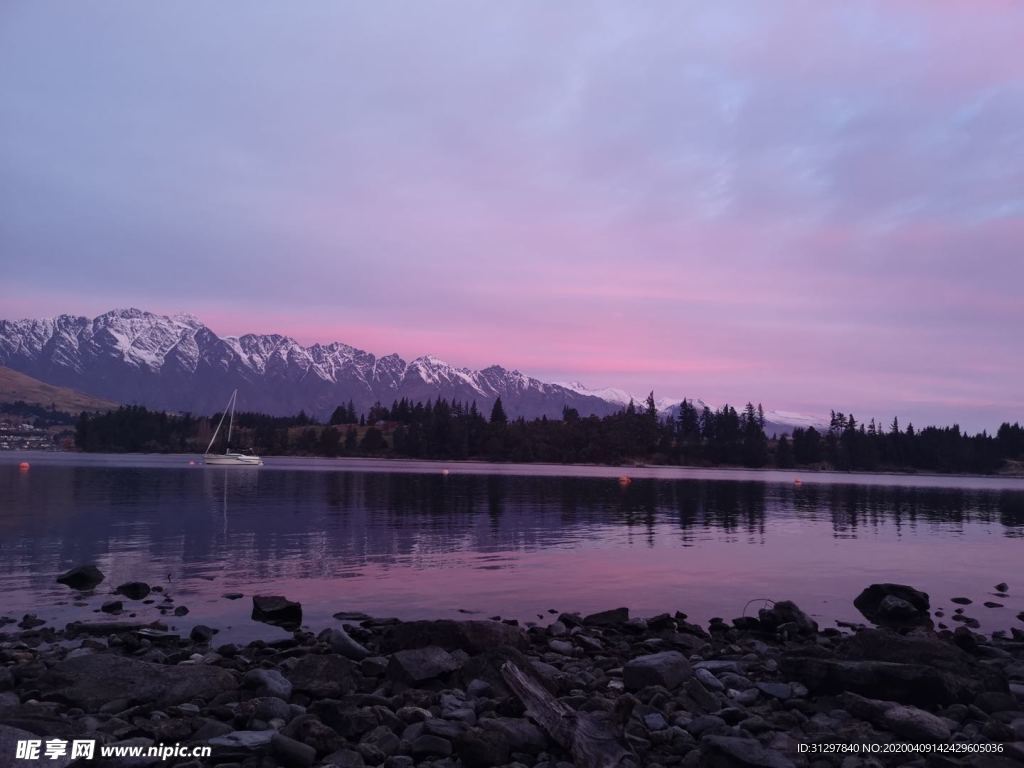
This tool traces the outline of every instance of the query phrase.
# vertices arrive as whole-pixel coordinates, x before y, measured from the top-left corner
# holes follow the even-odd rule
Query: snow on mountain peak
[[[208,413],[220,408],[231,389],[238,387],[246,409],[278,414],[296,413],[301,409],[324,417],[339,404],[353,400],[360,408],[405,397],[414,400],[440,398],[477,402],[482,407],[500,397],[511,416],[560,416],[564,406],[576,408],[583,414],[609,414],[633,401],[639,408],[646,398],[615,387],[591,388],[579,382],[547,383],[497,364],[478,370],[454,366],[432,354],[421,355],[408,364],[396,353],[380,357],[340,342],[304,346],[293,338],[279,334],[246,334],[220,337],[188,312],[165,316],[130,307],[112,310],[93,318],[64,315],[42,320],[0,321],[0,363],[53,384],[72,386],[98,396],[157,407]],[[767,412],[769,421],[804,426],[821,424],[822,419],[789,411]],[[681,398],[663,397],[656,399],[657,410],[667,416],[677,411]],[[699,408],[705,405],[700,399],[691,401]]]

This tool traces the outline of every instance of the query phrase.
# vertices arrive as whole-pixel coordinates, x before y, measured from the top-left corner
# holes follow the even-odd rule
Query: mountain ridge
[[[92,318],[66,314],[42,319],[0,320],[0,364],[55,386],[69,386],[95,396],[171,410],[210,413],[222,408],[231,390],[237,387],[245,409],[281,415],[304,410],[324,419],[338,405],[352,400],[358,409],[366,410],[376,401],[388,403],[406,396],[411,400],[446,399],[476,402],[482,410],[501,397],[507,413],[513,417],[560,417],[564,406],[576,408],[582,413],[606,414],[618,409],[601,398],[578,393],[495,364],[479,370],[456,367],[432,355],[424,355],[407,362],[395,353],[381,357],[341,342],[303,346],[293,338],[279,334],[247,334],[220,337],[191,314],[159,315],[134,308],[112,310]]]
[[[78,413],[82,411],[95,412],[103,412],[117,407],[117,403],[82,393],[69,388],[51,385],[12,369],[0,365],[0,402],[7,403],[19,402],[45,407],[53,406],[56,410],[68,413]]]
[[[591,389],[578,382],[548,383],[496,364],[477,370],[455,366],[429,353],[407,362],[395,352],[380,357],[340,341],[304,346],[292,337],[276,333],[219,336],[191,313],[161,315],[135,308],[114,309],[93,318],[67,314],[38,319],[0,320],[0,364],[54,386],[68,387],[96,397],[169,410],[209,414],[221,409],[232,389],[238,388],[243,409],[287,416],[303,410],[324,420],[336,406],[350,401],[362,412],[378,401],[387,404],[404,397],[414,401],[440,398],[472,402],[485,412],[499,396],[509,416],[560,418],[564,407],[574,408],[583,415],[605,415],[618,411],[632,399],[639,405],[643,399],[616,388]],[[815,423],[815,417],[768,411],[769,431],[788,431],[792,425]],[[659,398],[655,405],[664,416],[676,413],[681,398]],[[691,399],[700,408],[704,400]]]

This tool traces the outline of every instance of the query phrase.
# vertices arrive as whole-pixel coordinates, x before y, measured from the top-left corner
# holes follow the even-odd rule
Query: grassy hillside
[[[117,403],[81,393],[68,388],[53,386],[5,367],[0,367],[0,403],[22,401],[47,407],[53,404],[58,411],[70,413],[106,411],[117,407]]]

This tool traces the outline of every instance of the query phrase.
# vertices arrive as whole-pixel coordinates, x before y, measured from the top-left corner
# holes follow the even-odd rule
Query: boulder
[[[100,610],[105,613],[118,613],[123,610],[123,605],[122,601],[116,600],[110,600],[103,603]]]
[[[776,682],[760,682],[756,684],[756,688],[767,697],[782,700],[787,700],[793,696],[792,686],[788,683]]]
[[[1016,699],[1012,694],[1008,692],[986,691],[978,695],[974,700],[974,704],[983,711],[990,714],[1001,712],[1013,711],[1018,709]]]
[[[92,589],[104,580],[105,576],[95,565],[83,565],[71,569],[59,575],[55,581],[77,590],[85,590]]]
[[[296,628],[302,623],[302,609],[299,603],[288,600],[282,596],[253,596],[252,619],[258,621],[287,628]]]
[[[888,730],[905,740],[916,742],[944,742],[951,738],[951,730],[947,721],[921,709],[891,701],[867,698],[851,693],[844,693],[838,699],[847,712],[855,717],[869,722],[880,728]]]
[[[930,743],[941,742],[948,742],[951,737],[950,729],[947,723],[941,718],[915,707],[899,705],[887,709],[882,716],[880,724],[905,741]]]
[[[411,754],[415,757],[449,757],[452,753],[452,743],[448,739],[430,734],[423,734],[414,739],[411,744],[410,749]]]
[[[658,653],[637,657],[626,663],[623,668],[623,683],[627,690],[635,691],[653,685],[663,686],[671,691],[693,675],[692,670],[688,661],[682,654],[676,651],[664,651]]]
[[[108,702],[121,700],[161,707],[183,703],[195,698],[211,699],[218,694],[236,689],[237,682],[233,674],[227,670],[209,665],[161,665],[109,654],[92,654],[66,659],[54,665],[49,674],[49,682],[54,691],[74,706],[90,711],[95,711]]]
[[[930,600],[927,594],[907,585],[889,583],[871,584],[863,590],[854,601],[855,607],[870,621],[881,626],[902,627],[924,626],[931,627],[930,610]]]
[[[629,613],[628,608],[621,607],[619,608],[599,612],[586,616],[583,620],[584,624],[591,626],[616,626],[624,624],[629,621]]]
[[[1007,691],[1005,677],[997,670],[988,665],[983,664],[952,642],[948,642],[929,631],[918,630],[903,634],[885,629],[870,629],[861,631],[843,640],[837,649],[839,655],[848,660],[866,660],[915,665],[923,664],[942,673],[951,689],[957,691],[957,699],[970,698],[985,690]]]
[[[386,652],[436,646],[450,651],[461,650],[473,655],[501,646],[511,646],[521,651],[529,648],[528,636],[521,628],[499,622],[480,620],[461,621],[447,620],[402,622],[391,628],[381,643],[382,650]]]
[[[330,628],[324,630],[317,638],[326,643],[334,652],[354,661],[360,661],[370,656],[369,651],[352,637],[342,628]]]
[[[548,748],[548,738],[540,728],[530,721],[522,718],[503,717],[483,718],[479,724],[481,730],[498,734],[505,739],[513,752],[536,754]]]
[[[245,673],[242,683],[244,687],[261,696],[273,696],[287,701],[291,697],[293,690],[292,683],[277,670],[269,669],[252,669]]]
[[[705,757],[697,764],[711,768],[737,768],[741,766],[749,766],[759,768],[794,768],[794,763],[782,753],[765,747],[755,739],[732,736],[716,735],[707,735],[701,739],[701,751]]]
[[[397,651],[391,655],[387,674],[393,680],[414,684],[427,681],[455,671],[461,666],[460,662],[442,648],[435,646]]]
[[[139,581],[133,581],[119,585],[116,590],[116,593],[124,596],[132,600],[141,600],[147,597],[151,593],[151,588],[147,583]]]
[[[510,750],[509,742],[503,733],[497,730],[487,731],[477,728],[473,728],[459,736],[456,741],[456,748],[460,759],[465,768],[493,768],[493,766],[504,765],[509,762]]]
[[[270,740],[271,751],[281,764],[289,768],[308,768],[313,765],[316,758],[316,751],[313,747],[279,733],[275,733]]]
[[[216,630],[208,626],[199,624],[194,626],[190,632],[190,638],[194,643],[207,644],[211,642],[216,632]]]
[[[959,679],[923,664],[910,664],[876,661],[855,661],[795,655],[784,655],[781,668],[787,677],[800,681],[814,694],[837,694],[846,691],[900,702],[932,706],[972,700],[971,681]]]
[[[280,698],[272,696],[260,696],[243,703],[247,708],[251,710],[253,715],[259,719],[267,722],[273,719],[280,719],[287,722],[291,717],[291,707],[287,702]]]
[[[323,766],[334,766],[334,768],[364,768],[365,762],[359,752],[347,748],[343,748],[328,755],[324,758]],[[412,759],[409,757],[409,766],[412,766]]]
[[[723,691],[725,687],[724,683],[717,678],[710,670],[703,668],[699,668],[694,671],[694,675],[706,689],[713,691]]]
[[[219,747],[239,748],[253,750],[268,746],[277,732],[272,729],[259,730],[235,731],[209,739],[208,743],[212,746]]]
[[[383,754],[389,756],[397,752],[401,746],[401,740],[392,729],[385,725],[381,725],[373,729],[362,737],[361,743],[372,745]]]
[[[770,632],[790,627],[798,634],[816,634],[819,626],[793,602],[787,600],[775,603],[772,607],[760,609],[758,617],[763,628]]]
[[[310,654],[293,660],[285,674],[295,690],[307,693],[315,698],[336,698],[353,692],[356,686],[354,675],[356,665],[350,660],[338,654]]]

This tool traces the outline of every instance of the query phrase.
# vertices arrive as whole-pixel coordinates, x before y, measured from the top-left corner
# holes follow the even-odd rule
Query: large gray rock
[[[273,696],[260,696],[243,703],[245,708],[251,711],[255,717],[266,722],[276,718],[287,722],[292,716],[291,706],[283,699]]]
[[[529,649],[529,639],[521,628],[494,621],[473,620],[469,621],[439,620],[435,621],[415,621],[396,624],[382,641],[382,648],[385,652],[434,646],[450,650],[462,650],[473,655],[501,646],[509,646],[522,650]]]
[[[252,690],[259,695],[276,697],[286,701],[291,697],[293,690],[293,684],[277,670],[269,669],[255,669],[247,671],[243,678],[243,687]]]
[[[392,654],[388,668],[388,676],[393,680],[413,684],[427,681],[455,671],[461,666],[460,662],[442,648],[434,646],[398,651]]]
[[[718,735],[706,735],[701,741],[701,749],[706,758],[698,764],[709,768],[749,766],[753,768],[794,768],[794,763],[780,752],[766,748],[755,739]]]
[[[1004,675],[996,669],[983,663],[953,643],[944,640],[930,631],[917,630],[903,634],[885,629],[870,629],[861,631],[843,640],[837,650],[838,655],[849,661],[877,661],[913,665],[924,665],[938,672],[956,699],[968,702],[983,691],[1007,691],[1007,683]],[[893,698],[878,692],[868,694],[883,698]]]
[[[814,694],[836,694],[846,691],[900,702],[930,706],[970,701],[973,697],[974,684],[968,680],[945,673],[930,666],[866,660],[855,661],[792,655],[783,657],[781,668],[784,674],[803,683]]]
[[[105,577],[98,567],[94,565],[83,565],[71,569],[61,574],[57,577],[56,581],[77,590],[85,590],[93,588],[103,581]]]
[[[460,735],[456,741],[457,752],[465,768],[493,768],[493,766],[505,765],[509,762],[510,746],[506,737],[499,731],[486,731],[474,728]]]
[[[227,670],[207,665],[160,665],[108,654],[95,654],[66,659],[54,665],[49,674],[49,682],[56,692],[74,705],[93,712],[108,702],[118,700],[150,704],[161,707],[183,703],[195,698],[209,699],[220,693],[237,688],[238,684],[233,674]]]
[[[359,661],[370,656],[369,651],[352,637],[342,628],[327,628],[318,637],[330,647],[332,651],[355,661]]]
[[[915,707],[898,705],[887,709],[882,716],[882,724],[895,734],[906,741],[919,742],[948,742],[951,737],[951,732],[948,724],[941,718]]]
[[[818,625],[792,601],[778,601],[771,608],[764,608],[759,611],[759,619],[763,627],[769,631],[773,631],[791,627],[799,634],[813,634],[818,632]]]
[[[450,740],[442,737],[430,734],[423,734],[414,739],[410,746],[410,751],[414,757],[449,757],[452,753],[452,744]]]
[[[619,608],[607,610],[588,615],[583,619],[583,623],[590,626],[616,626],[624,624],[629,621],[629,613],[628,608],[621,607]]]
[[[863,590],[854,601],[854,605],[869,621],[884,626],[901,627],[922,626],[929,627],[931,623],[929,611],[930,603],[928,594],[906,585],[889,583],[871,584]]]
[[[283,765],[289,768],[308,768],[313,765],[316,758],[316,751],[313,747],[279,733],[275,733],[272,737],[270,743],[272,753]]]
[[[872,699],[848,692],[840,695],[839,700],[843,708],[855,717],[869,722],[880,728],[888,730],[904,740],[918,742],[947,742],[951,737],[950,725],[946,720],[921,709],[891,701]]]
[[[147,597],[151,593],[151,588],[147,583],[139,581],[127,582],[118,586],[115,592],[132,600],[141,600]]]
[[[499,717],[481,719],[478,726],[484,731],[498,734],[505,739],[513,752],[536,754],[548,748],[548,740],[544,732],[530,721],[522,718]]]
[[[295,690],[305,692],[316,698],[336,698],[353,692],[355,688],[354,676],[356,665],[351,661],[338,654],[311,654],[295,660],[284,673]]]
[[[281,596],[254,596],[251,619],[286,628],[296,628],[302,623],[302,612],[301,605],[297,602],[291,601]]]
[[[212,746],[241,748],[248,749],[257,749],[268,746],[277,732],[271,728],[264,730],[235,731],[209,739],[208,743]]]
[[[670,689],[677,687],[693,675],[689,661],[680,653],[675,651],[665,651],[658,653],[637,657],[626,663],[623,668],[623,682],[627,690],[636,691],[648,686],[657,685]]]
[[[297,740],[314,748],[317,754],[324,755],[335,751],[343,745],[344,741],[340,734],[313,714],[309,713],[303,713],[291,720],[281,732],[290,738]]]

